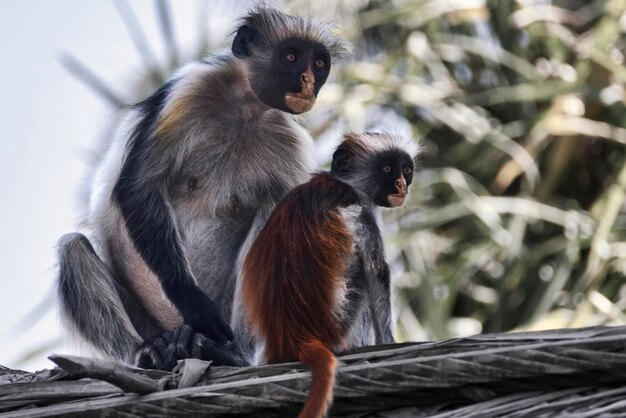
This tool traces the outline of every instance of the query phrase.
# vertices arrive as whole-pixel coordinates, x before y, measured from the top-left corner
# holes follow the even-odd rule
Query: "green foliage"
[[[555,1],[551,3],[524,1],[371,1],[368,8],[345,2],[339,7],[355,45],[354,60],[341,66],[336,85],[326,91],[320,100],[329,111],[311,118],[311,126],[318,136],[341,129],[364,130],[397,120],[397,125],[407,122],[425,146],[411,199],[403,209],[385,212],[390,258],[398,276],[398,338],[443,338],[480,331],[491,332],[523,328],[551,328],[625,322],[626,215],[624,211],[626,180],[626,109],[624,100],[626,31],[625,1]]]

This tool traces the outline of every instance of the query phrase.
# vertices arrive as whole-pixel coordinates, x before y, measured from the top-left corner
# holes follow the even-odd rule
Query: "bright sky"
[[[90,156],[113,115],[113,109],[63,68],[59,58],[63,52],[69,52],[100,76],[123,97],[133,81],[142,74],[142,63],[112,1],[55,0],[51,1],[23,0],[0,0],[0,142],[0,195],[4,197],[0,210],[0,267],[0,365],[31,370],[51,367],[52,363],[44,358],[51,353],[75,353],[61,336],[52,289],[56,269],[55,243],[61,235],[76,229],[76,222],[82,210],[79,194]],[[177,42],[183,51],[190,51],[196,44],[200,8],[197,0],[177,0],[172,8]],[[164,63],[164,50],[153,1],[129,1],[158,57]],[[222,7],[225,1],[209,1],[210,27],[216,37],[224,37],[244,7]],[[15,325],[39,304],[48,307],[46,313],[26,331],[15,329]],[[18,361],[28,352],[40,346],[43,350],[27,361]]]

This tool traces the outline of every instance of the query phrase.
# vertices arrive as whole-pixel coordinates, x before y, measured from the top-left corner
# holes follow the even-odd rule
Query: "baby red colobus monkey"
[[[385,133],[347,134],[334,154],[331,171],[315,174],[310,181],[297,187],[287,194],[274,210],[267,223],[253,244],[245,260],[242,289],[249,325],[259,338],[264,363],[300,361],[312,369],[313,378],[309,397],[298,417],[320,417],[326,414],[331,402],[337,360],[333,353],[369,344],[372,330],[377,344],[394,342],[391,329],[390,280],[389,267],[385,260],[383,242],[374,212],[375,206],[396,207],[403,204],[413,178],[414,160],[417,150],[415,142]]]

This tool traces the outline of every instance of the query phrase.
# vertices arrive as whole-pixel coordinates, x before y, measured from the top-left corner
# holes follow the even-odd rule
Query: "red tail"
[[[315,340],[302,345],[299,352],[299,360],[311,369],[312,373],[312,382],[309,396],[298,418],[320,418],[325,416],[329,408],[332,401],[332,397],[336,366],[337,361],[335,355],[323,344],[319,341]]]

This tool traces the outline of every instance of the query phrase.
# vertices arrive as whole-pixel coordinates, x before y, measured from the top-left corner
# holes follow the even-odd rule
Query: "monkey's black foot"
[[[135,362],[137,366],[148,369],[171,370],[176,366],[177,360],[192,357],[190,349],[194,334],[193,330],[189,325],[184,325],[172,331],[166,331],[152,340],[144,342],[139,348],[135,357]]]
[[[247,365],[240,354],[234,342],[229,342],[225,344],[220,344],[211,340],[201,333],[196,333],[193,339],[191,348],[193,357],[208,361],[208,360],[212,361],[214,365],[221,366],[234,366],[241,367]]]
[[[150,369],[171,370],[176,366],[177,360],[188,358],[194,358],[211,361],[216,365],[241,366],[245,364],[239,355],[233,343],[221,344],[214,342],[201,333],[197,332],[189,325],[184,325],[173,331],[167,331],[150,341],[144,342],[137,351],[135,363],[139,367]]]

